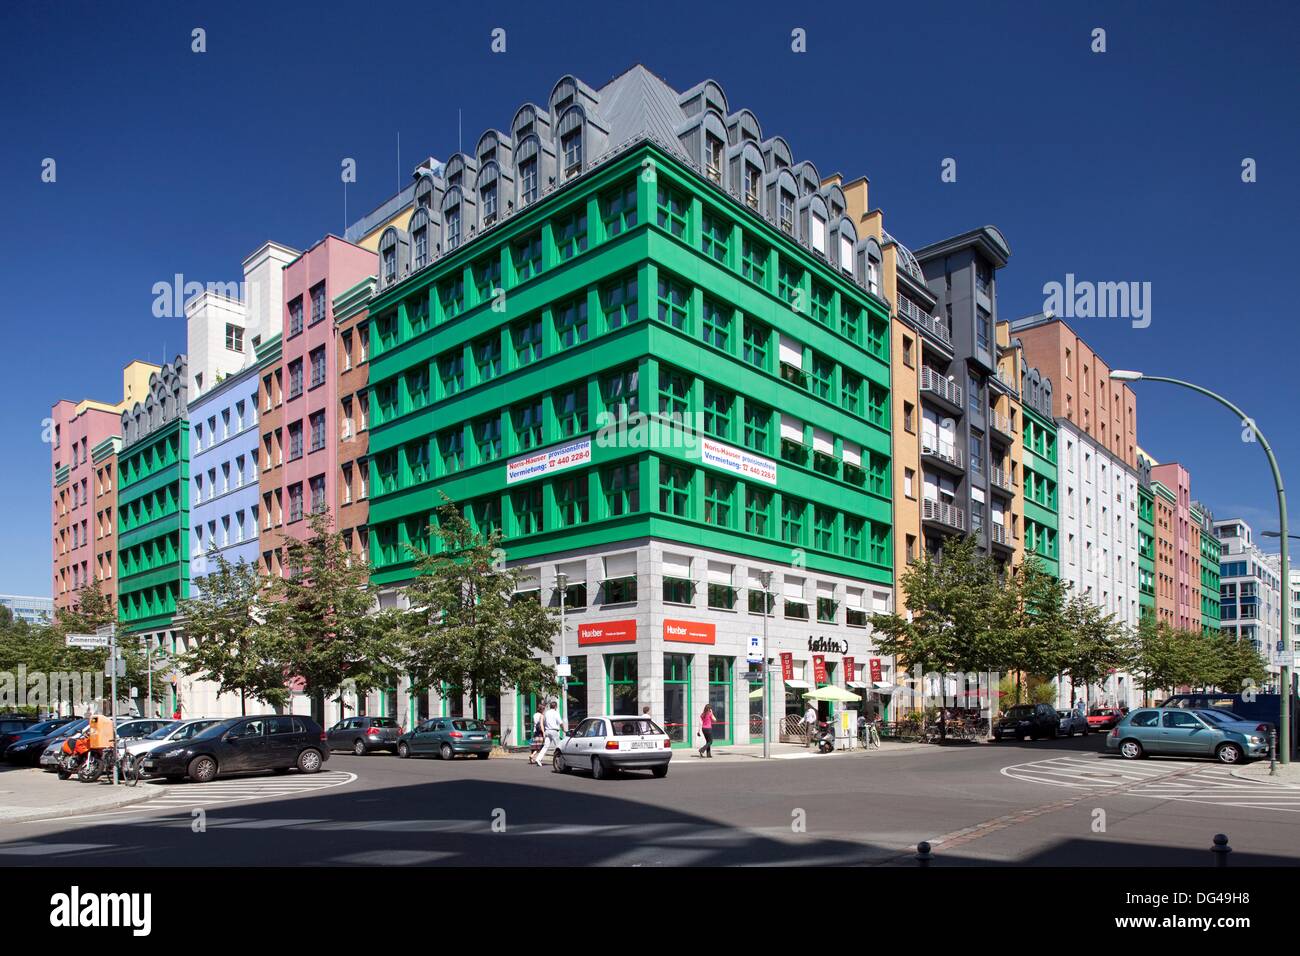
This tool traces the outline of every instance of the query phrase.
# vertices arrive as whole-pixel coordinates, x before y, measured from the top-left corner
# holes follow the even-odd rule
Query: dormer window
[[[390,284],[396,279],[396,247],[389,247],[383,251],[382,258],[383,277],[385,284]]]
[[[878,269],[878,265],[874,260],[868,259],[866,265],[867,277],[867,287],[870,292],[879,295]]]
[[[482,210],[484,226],[490,225],[495,221],[497,213],[497,187],[495,181],[483,187],[481,191],[480,201]]]
[[[744,202],[754,210],[758,210],[761,187],[761,175],[759,170],[751,165],[746,165],[745,180]]]
[[[840,268],[847,273],[852,274],[853,270],[853,241],[849,236],[841,234],[840,239]]]
[[[527,203],[535,201],[538,197],[538,161],[535,156],[522,162],[519,169],[520,174],[522,202]]]
[[[448,249],[454,249],[459,243],[461,235],[461,211],[458,204],[447,210],[445,214],[445,221]]]
[[[723,141],[712,134],[706,134],[706,147],[705,152],[706,174],[710,180],[718,184],[722,183],[723,151]]]
[[[460,170],[458,170],[447,178],[447,188],[451,188],[460,187],[462,180],[462,174]]]
[[[785,189],[780,189],[779,194],[779,224],[782,230],[789,234],[793,234],[794,228],[794,196]]]
[[[427,227],[420,227],[413,232],[415,268],[420,268],[428,263],[428,231]]]
[[[815,252],[819,252],[825,255],[826,251],[826,219],[819,214],[814,212],[811,217],[810,241]]]
[[[582,137],[581,126],[564,135],[561,143],[564,166],[564,176],[569,177],[580,171],[582,163]]]

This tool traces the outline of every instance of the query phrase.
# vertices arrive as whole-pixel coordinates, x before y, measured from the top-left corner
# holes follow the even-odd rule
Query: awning
[[[807,681],[795,679],[785,680],[785,686],[798,689],[810,689],[812,685]]]
[[[890,693],[894,692],[895,686],[886,682],[878,682],[874,682],[874,688],[879,691]]]
[[[865,682],[857,680],[851,680],[846,682],[847,686],[857,689],[866,689],[867,685]]]

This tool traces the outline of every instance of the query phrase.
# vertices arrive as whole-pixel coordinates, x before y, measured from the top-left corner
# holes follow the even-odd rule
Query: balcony
[[[963,390],[961,386],[945,377],[931,368],[923,367],[921,371],[920,388],[921,393],[927,393],[947,405],[959,415],[963,409]]]
[[[989,530],[992,543],[999,546],[1010,549],[1015,548],[1005,525],[994,523],[989,526]]]
[[[990,469],[990,478],[993,485],[998,488],[1010,494],[1014,492],[1014,482],[1009,472],[999,467],[995,466]]]
[[[966,527],[965,514],[963,510],[952,505],[934,499],[926,498],[922,500],[922,520],[939,524],[958,531],[965,531]]]
[[[961,449],[949,444],[937,442],[932,437],[922,437],[921,452],[923,456],[946,468],[959,474],[963,472],[963,457]]]
[[[1014,434],[1011,421],[1008,417],[1000,414],[990,407],[988,411],[988,423],[990,428],[1009,439],[1014,440]]]

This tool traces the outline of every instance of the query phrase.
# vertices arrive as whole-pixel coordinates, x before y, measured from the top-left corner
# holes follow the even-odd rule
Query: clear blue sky
[[[152,317],[152,285],[178,272],[200,281],[237,279],[240,259],[268,237],[301,249],[344,224],[340,161],[355,157],[360,178],[347,197],[353,217],[389,196],[419,158],[456,151],[458,110],[467,149],[487,126],[505,126],[523,100],[544,101],[556,79],[570,71],[596,87],[639,61],[681,90],[709,76],[722,83],[732,106],[754,109],[767,135],[780,133],[824,174],[866,175],[891,232],[913,247],[989,222],[1005,232],[1014,255],[998,281],[1001,318],[1040,311],[1044,283],[1065,278],[1152,282],[1152,326],[1141,331],[1118,319],[1082,319],[1071,324],[1113,365],[1190,378],[1237,399],[1272,438],[1290,475],[1300,474],[1295,418],[1297,345],[1294,237],[1300,194],[1296,3],[1266,2],[1241,10],[1218,3],[904,3],[774,4],[638,3],[494,4],[225,2],[111,4],[65,0],[56,4],[6,3],[0,15],[0,197],[6,220],[0,241],[5,280],[0,306],[6,345],[0,476],[0,592],[49,593],[49,447],[41,443],[41,422],[57,398],[119,398],[120,367],[136,356],[157,361],[184,348],[184,321]],[[1259,529],[1276,524],[1273,491],[1263,457],[1226,412],[1182,389],[1138,384],[1140,442],[1159,460],[1180,460],[1193,472],[1193,493],[1222,517],[1242,515]],[[208,53],[190,53],[190,30],[207,30]],[[507,29],[507,53],[489,52],[489,33]],[[1258,183],[1241,183],[1243,157],[1258,161]],[[1107,53],[1090,52],[1092,28],[1107,29]],[[530,19],[527,9],[566,10],[564,21]],[[808,53],[789,51],[794,27],[807,30]],[[39,181],[44,157],[57,159],[57,183]],[[939,180],[944,157],[957,159],[957,183]]]

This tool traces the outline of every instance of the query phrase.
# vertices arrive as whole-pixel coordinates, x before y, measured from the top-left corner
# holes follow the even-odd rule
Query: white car
[[[136,756],[151,752],[165,743],[185,741],[214,724],[219,722],[221,718],[196,718],[170,723],[145,737],[128,742],[126,749],[129,753]]]
[[[654,777],[666,777],[671,759],[671,742],[665,731],[647,716],[613,716],[588,717],[560,742],[554,753],[553,771],[564,774],[573,769],[589,770],[595,779],[603,779],[615,772],[626,769],[649,769]]]

